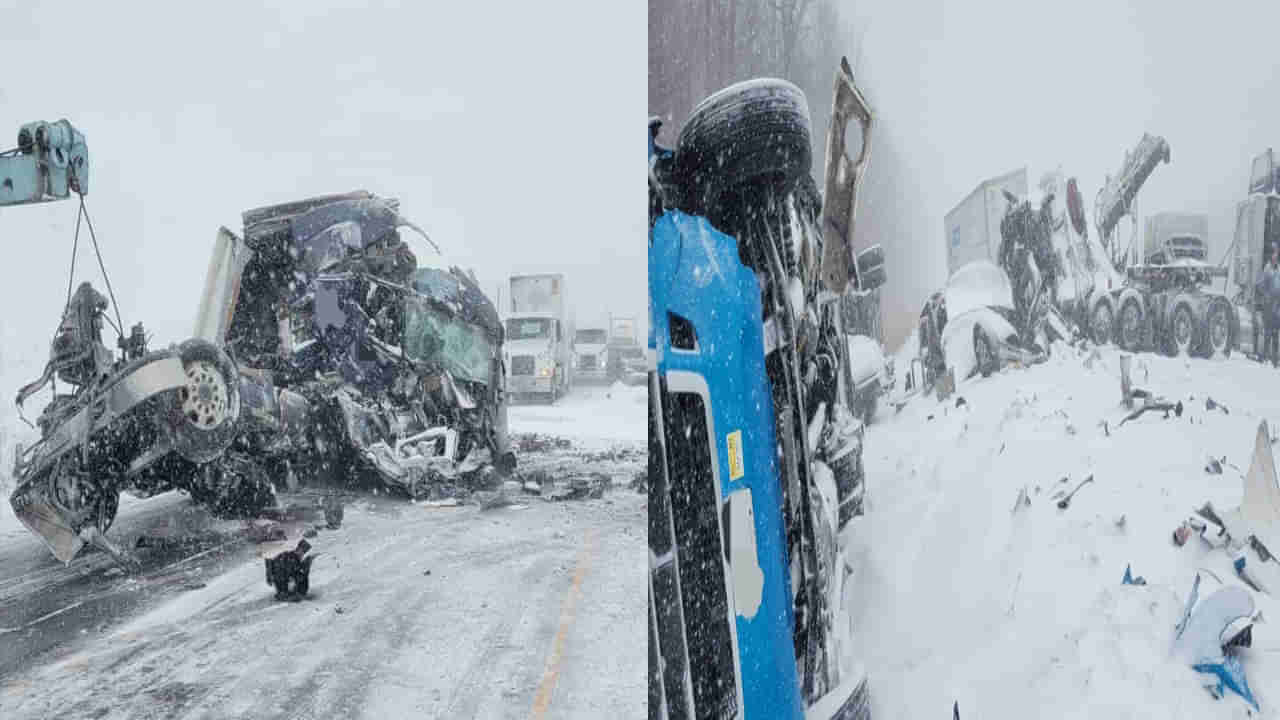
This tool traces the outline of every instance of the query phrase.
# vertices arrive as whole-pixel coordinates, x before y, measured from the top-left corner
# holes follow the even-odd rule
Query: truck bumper
[[[608,381],[608,372],[604,369],[577,369],[573,371],[573,379],[575,383],[603,383]]]
[[[507,391],[512,394],[524,394],[543,393],[550,394],[553,390],[553,377],[542,377],[530,375],[516,375],[507,377]]]

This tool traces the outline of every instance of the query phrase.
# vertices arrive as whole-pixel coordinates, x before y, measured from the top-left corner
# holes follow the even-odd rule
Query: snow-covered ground
[[[87,554],[65,569],[25,530],[0,532],[0,717],[189,718],[220,717],[359,718],[407,717],[524,718],[643,718],[646,714],[645,496],[626,486],[645,464],[643,388],[573,394],[557,406],[512,411],[512,432],[567,437],[573,445],[520,453],[521,470],[560,480],[565,473],[606,473],[615,486],[598,499],[552,502],[511,491],[513,505],[444,507],[385,495],[350,495],[342,527],[315,534],[310,598],[300,603],[276,602],[259,556],[290,546],[317,521],[315,510],[283,524],[287,541],[255,545],[240,522],[212,520],[179,492],[124,504],[111,535],[131,549],[140,537],[176,539],[170,549],[139,550],[143,571],[127,577],[100,554]],[[314,505],[316,498],[305,491],[282,499],[298,509]]]
[[[642,446],[646,444],[647,430],[646,413],[647,389],[645,385],[631,386],[616,382],[609,386],[575,385],[572,394],[551,405],[513,405],[509,411],[509,420],[512,432],[528,432],[571,437],[583,444],[604,447],[620,443]]]
[[[1168,659],[1173,637],[1198,568],[1206,568],[1228,583],[1238,583],[1225,550],[1212,550],[1195,534],[1182,548],[1172,543],[1173,530],[1208,500],[1221,512],[1239,505],[1260,419],[1280,431],[1280,371],[1235,356],[1225,361],[1181,360],[1143,354],[1134,359],[1134,385],[1185,403],[1181,419],[1154,411],[1117,428],[1126,413],[1121,404],[1118,350],[1100,349],[1100,362],[1085,363],[1086,355],[1060,345],[1047,364],[965,381],[947,403],[917,396],[898,413],[886,403],[866,435],[867,513],[845,532],[856,580],[849,597],[850,623],[870,672],[875,717],[944,717],[957,700],[962,718],[1063,717],[1245,717],[1245,706],[1235,694],[1214,701],[1192,669]],[[1245,672],[1266,717],[1280,711],[1280,626],[1264,621],[1254,629],[1252,649],[1243,651]],[[1051,497],[1060,488],[1071,489],[1090,474],[1094,477],[1062,511]],[[1265,619],[1280,618],[1275,597],[1253,593]],[[1228,464],[1220,476],[1205,472],[1207,459],[1225,456]],[[1025,486],[1032,503],[1012,513],[1019,490]],[[1146,586],[1121,585],[1126,565]],[[1206,410],[1208,397],[1230,410]]]

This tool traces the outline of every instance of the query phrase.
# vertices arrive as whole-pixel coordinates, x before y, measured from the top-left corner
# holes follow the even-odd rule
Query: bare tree
[[[805,17],[812,4],[812,0],[772,0],[771,7],[776,14],[781,43],[780,51],[784,76],[790,77],[796,60],[796,54],[806,29]]]

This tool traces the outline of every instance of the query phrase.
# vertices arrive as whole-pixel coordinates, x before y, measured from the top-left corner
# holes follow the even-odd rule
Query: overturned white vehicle
[[[980,373],[987,377],[1009,363],[1031,364],[1045,360],[1050,339],[1061,334],[1041,308],[1031,308],[1033,322],[1022,323],[1015,307],[1012,285],[1007,275],[1000,267],[989,261],[977,260],[962,266],[950,278],[944,292],[935,295],[922,314],[920,329],[920,352],[925,365],[952,370],[958,380]]]

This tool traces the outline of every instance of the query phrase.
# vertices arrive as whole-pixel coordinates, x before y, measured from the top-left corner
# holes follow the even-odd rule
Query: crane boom
[[[1127,153],[1120,173],[1110,179],[1099,192],[1095,202],[1095,220],[1101,240],[1106,247],[1110,248],[1112,244],[1112,235],[1119,220],[1130,212],[1132,201],[1155,168],[1161,162],[1168,163],[1170,158],[1169,144],[1164,138],[1145,133],[1133,152]]]
[[[54,122],[37,121],[23,125],[19,130],[17,148],[0,153],[0,205],[17,205],[38,203],[68,198],[74,194],[87,194],[89,175],[88,151],[84,136],[64,119]]]

